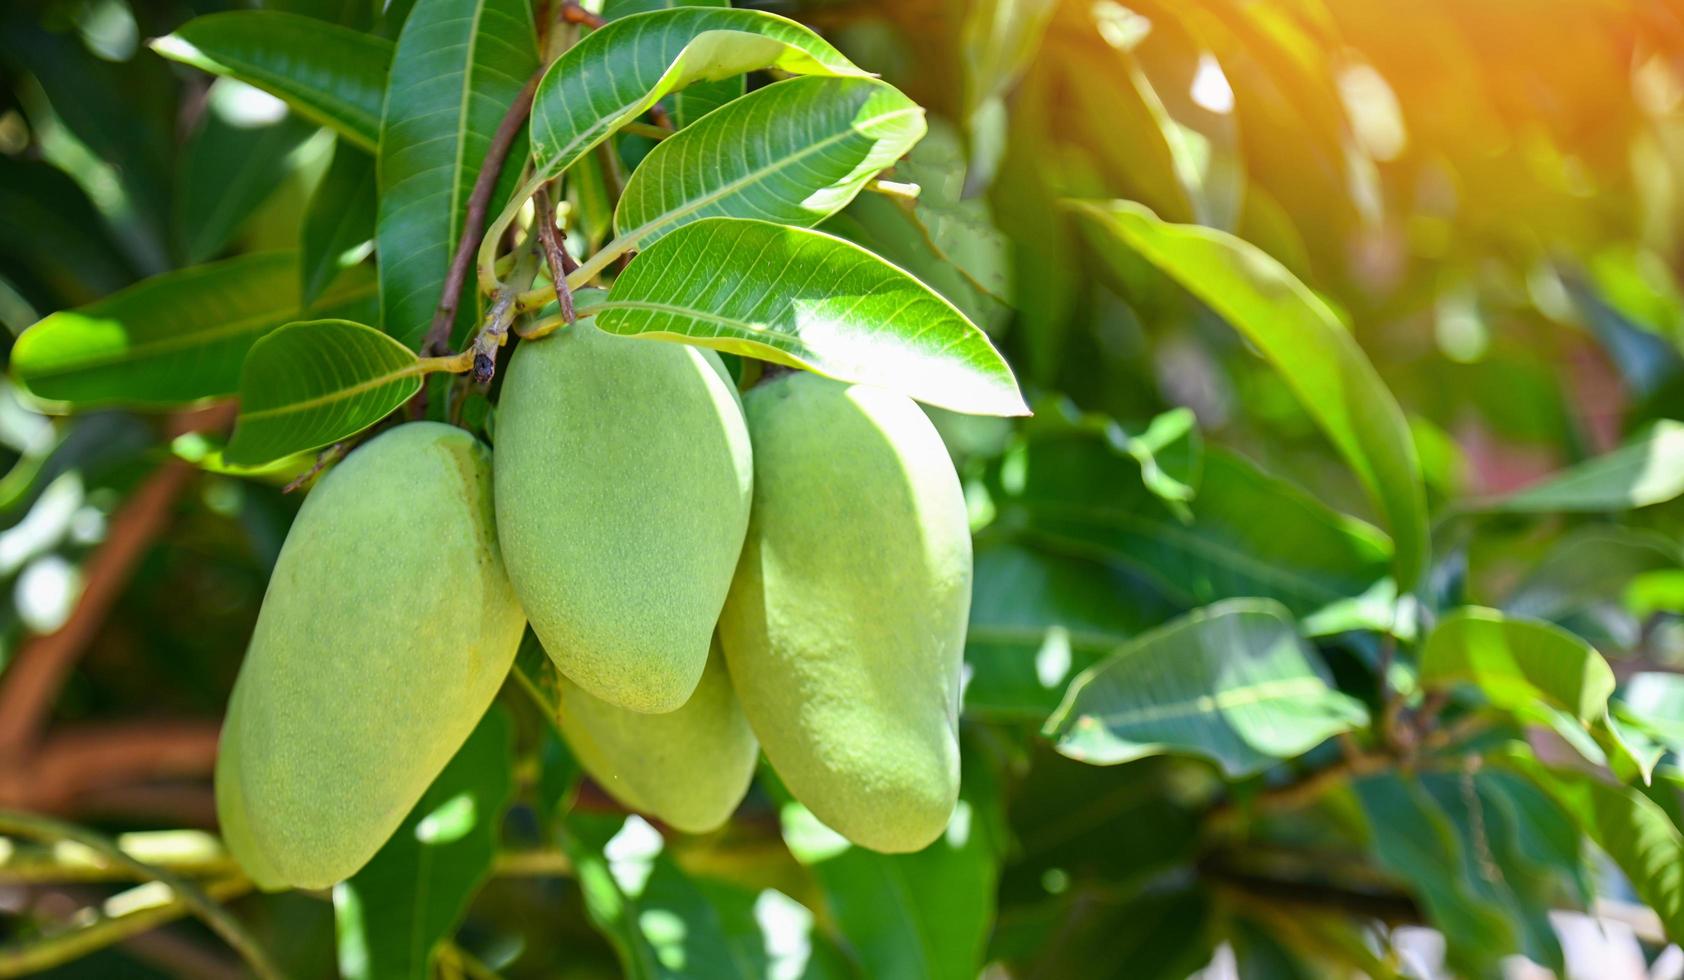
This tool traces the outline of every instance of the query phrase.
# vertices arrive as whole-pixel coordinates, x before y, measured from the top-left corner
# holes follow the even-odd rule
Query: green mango
[[[235,856],[260,883],[322,889],[352,875],[381,847],[472,731],[507,675],[524,629],[524,617],[501,562],[494,518],[488,451],[466,431],[429,421],[402,425],[370,441],[326,475],[303,503],[279,555],[225,719],[218,770],[219,814]]]
[[[599,699],[563,677],[559,680],[559,723],[563,735],[588,774],[610,794],[628,808],[647,813],[686,833],[707,833],[723,824],[746,795],[758,755],[758,746],[734,694],[725,661],[715,644],[697,689],[683,706],[670,713],[652,714],[630,711]]]
[[[285,881],[269,862],[252,836],[239,777],[235,767],[242,754],[238,744],[238,733],[233,727],[225,727],[221,735],[215,770],[214,790],[220,831],[226,846],[241,865],[252,882],[262,889],[272,891],[285,889]],[[231,701],[229,715],[235,714],[235,710]]]
[[[773,766],[793,795],[825,823],[856,844],[887,853],[919,850],[942,834],[957,799],[960,769],[956,731],[963,647],[971,592],[972,556],[965,501],[956,474],[937,432],[917,405],[898,394],[795,372],[755,387],[743,399],[755,450],[754,503],[748,536],[719,628],[732,679],[745,714]]]
[[[739,398],[716,354],[690,345],[610,335],[583,321],[557,335],[520,344],[505,377],[496,420],[495,483],[497,518],[510,576],[540,641],[564,675],[592,694],[619,707],[650,713],[675,711],[689,699],[703,673],[714,629],[747,528],[752,474],[750,444]]]

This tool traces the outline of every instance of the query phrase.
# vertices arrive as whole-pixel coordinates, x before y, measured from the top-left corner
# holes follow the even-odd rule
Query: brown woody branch
[[[480,246],[491,197],[513,144],[530,113],[535,90],[544,72],[543,65],[527,81],[499,124],[494,134],[470,195],[461,235],[423,349],[427,355],[438,356],[448,352],[451,328],[455,320],[465,282]]]
[[[556,290],[557,299],[564,322],[570,325],[576,320],[571,287],[567,283],[565,278],[579,267],[568,253],[555,225],[555,212],[550,200],[548,185],[539,188],[534,198],[537,214],[537,224],[538,236],[546,258]]]
[[[30,639],[6,670],[0,689],[0,759],[19,757],[29,750],[76,659],[99,630],[143,554],[164,527],[171,508],[195,471],[189,464],[173,458],[151,475],[134,493],[112,520],[107,538],[85,564],[85,587],[68,621],[57,631]]]

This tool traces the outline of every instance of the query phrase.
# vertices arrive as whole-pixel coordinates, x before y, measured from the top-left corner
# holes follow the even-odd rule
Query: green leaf
[[[645,247],[664,234],[691,221],[714,216],[754,218],[812,227],[853,200],[868,179],[895,161],[923,136],[923,110],[890,85],[866,78],[805,77],[768,86],[734,102],[658,145],[641,163],[628,182],[616,210],[615,227],[621,240]]]
[[[434,314],[453,255],[459,243],[468,200],[494,134],[509,108],[539,64],[529,0],[419,0],[403,27],[392,62],[388,98],[380,132],[378,238],[382,327],[411,349],[419,347]],[[497,208],[518,176],[519,166],[507,165],[490,206]],[[521,160],[522,145],[519,141],[510,149],[509,161]],[[463,303],[462,318],[472,318],[473,303]]]
[[[1130,641],[1075,679],[1059,708],[1042,730],[1065,756],[1098,765],[1112,765],[1155,754],[1193,754],[1214,760],[1231,778],[1258,772],[1275,762],[1302,754],[1330,737],[1367,723],[1367,714],[1360,702],[1332,688],[1316,655],[1304,644],[1285,608],[1268,600],[1231,600],[1213,605]]]
[[[664,100],[669,106],[673,124],[681,130],[713,110],[744,94],[745,80],[741,75],[717,80],[694,82]],[[726,0],[604,0],[601,16],[610,21],[637,14],[680,7],[705,7],[728,8],[732,5]]]
[[[1506,755],[1505,763],[1520,772],[1555,800],[1594,843],[1610,856],[1630,882],[1637,896],[1657,914],[1668,937],[1675,941],[1684,939],[1684,836],[1657,803],[1632,787],[1603,782],[1595,775],[1543,765],[1529,751],[1517,746]]]
[[[0,226],[0,260],[15,264],[48,285],[63,306],[83,302],[124,287],[136,279],[132,263],[115,242],[103,218],[82,189],[65,171],[45,162],[0,153],[0,212],[8,216]]]
[[[885,387],[936,406],[973,414],[1020,415],[1027,411],[1010,370],[984,334],[951,305],[911,277],[859,247],[820,232],[743,219],[711,218],[684,225],[639,255],[616,280],[607,300],[595,308],[595,323],[606,332],[676,340],[810,370],[836,379]]]
[[[330,319],[289,323],[256,342],[246,359],[240,388],[240,413],[224,458],[234,465],[254,466],[338,442],[381,420],[420,390],[422,363],[412,351],[376,329],[346,320]]]
[[[1118,562],[1145,575],[1165,596],[1188,609],[1228,598],[1257,597],[1275,599],[1295,615],[1307,616],[1330,605],[1367,593],[1386,573],[1389,552],[1383,535],[1371,526],[1336,513],[1299,488],[1266,474],[1238,455],[1215,449],[1204,451],[1198,493],[1188,505],[1191,520],[1144,486],[1135,464],[1089,434],[1036,438],[1029,443],[1021,492],[1007,499],[1025,509],[1026,533],[1036,541],[1066,553]]]
[[[513,723],[506,710],[494,705],[388,842],[353,877],[335,887],[333,897],[337,925],[339,974],[347,980],[426,980],[436,946],[452,934],[474,895],[490,874],[500,839],[502,815],[513,797]]]
[[[740,885],[686,874],[669,852],[667,840],[640,816],[623,817],[574,810],[560,835],[571,860],[589,917],[619,954],[624,975],[635,980],[687,977],[756,979],[769,976],[833,977],[843,975],[814,930],[814,914],[787,896],[770,889],[758,892]],[[788,933],[769,943],[766,923],[775,923]]]
[[[153,49],[164,57],[256,86],[288,102],[299,113],[331,128],[369,152],[377,148],[388,67],[392,59],[392,44],[384,39],[305,16],[275,11],[235,11],[205,15],[191,20],[171,34],[150,42]]]
[[[1408,882],[1423,904],[1430,923],[1446,935],[1449,961],[1459,975],[1478,976],[1492,971],[1498,958],[1518,945],[1514,927],[1488,898],[1476,893],[1463,873],[1465,856],[1451,821],[1416,780],[1388,773],[1357,780],[1352,787],[1368,824],[1371,849],[1380,866]]]
[[[756,11],[723,8],[683,7],[617,19],[587,36],[549,67],[537,90],[532,113],[531,134],[535,173],[532,186],[560,175],[591,148],[669,94],[695,82],[721,79],[771,67],[794,74],[865,75],[830,45],[807,28],[779,16]]]
[[[779,812],[784,842],[798,861],[813,871],[844,941],[858,959],[865,976],[970,980],[978,975],[993,916],[1001,848],[998,790],[984,760],[974,751],[967,755],[961,798],[943,836],[923,850],[910,854],[884,855],[855,846],[829,829],[797,801],[781,798]]]
[[[189,263],[202,263],[221,253],[247,219],[277,188],[290,171],[290,154],[317,130],[316,126],[288,113],[273,121],[253,121],[242,116],[241,100],[244,94],[259,95],[240,82],[220,79],[211,85],[200,124],[186,144],[177,177],[176,202],[179,234]]]
[[[1616,450],[1573,467],[1537,485],[1503,498],[1471,504],[1469,509],[1513,513],[1581,513],[1618,512],[1662,503],[1684,494],[1684,423],[1662,419],[1641,437]]]
[[[307,302],[317,295],[345,269],[360,262],[371,251],[375,226],[377,193],[374,158],[348,143],[342,143],[335,148],[332,161],[312,196],[304,217],[300,241],[302,293]]]
[[[1328,306],[1279,263],[1243,240],[1213,229],[1164,223],[1138,204],[1121,202],[1079,202],[1076,206],[1109,241],[1131,249],[1180,284],[1252,341],[1276,368],[1372,494],[1394,540],[1394,562],[1401,591],[1413,590],[1426,566],[1429,546],[1423,483],[1416,452],[1404,414],[1357,343]]]
[[[157,276],[90,305],[49,315],[20,336],[12,351],[11,368],[15,380],[33,396],[60,407],[84,408],[112,404],[158,408],[236,393],[246,353],[259,337],[309,311],[321,315],[367,316],[374,293],[372,276],[344,275],[306,312],[298,303],[298,263],[293,252],[253,254]]]
[[[1419,682],[1425,687],[1443,687],[1462,682],[1475,684],[1493,705],[1512,712],[1527,713],[1540,702],[1566,712],[1584,724],[1594,724],[1606,714],[1608,699],[1616,687],[1613,672],[1599,653],[1579,637],[1551,624],[1507,617],[1495,610],[1469,606],[1447,614],[1427,637],[1419,656]]]
[[[974,559],[973,596],[964,658],[971,675],[963,691],[966,716],[1030,721],[1039,726],[1058,705],[1071,678],[1104,657],[1125,640],[1168,618],[1174,612],[1120,573],[1102,564],[1041,553],[1014,544],[978,548]]]
[[[895,180],[918,185],[918,197],[910,203],[875,194],[861,196],[827,229],[846,236],[915,275],[954,304],[992,335],[1012,313],[1005,298],[1013,295],[1011,244],[996,227],[987,197],[965,195],[967,166],[964,141],[954,127],[941,119],[930,121],[928,134],[894,167]]]
[[[1557,976],[1565,974],[1564,955],[1548,916],[1555,893],[1555,870],[1526,851],[1518,826],[1519,814],[1492,777],[1508,774],[1487,772],[1426,773],[1419,776],[1419,786],[1447,820],[1456,838],[1461,865],[1459,874],[1468,891],[1507,920],[1519,943],[1512,945],[1534,962],[1551,968]]]
[[[1649,572],[1681,566],[1681,553],[1678,543],[1664,535],[1628,527],[1588,526],[1564,536],[1525,576],[1508,596],[1502,607],[1512,615],[1548,620],[1570,628],[1591,639],[1606,636],[1620,646],[1635,646],[1636,624],[1630,616],[1617,623],[1625,590],[1635,578]]]
[[[1652,672],[1638,672],[1627,679],[1615,712],[1623,721],[1674,753],[1684,755],[1684,674]]]

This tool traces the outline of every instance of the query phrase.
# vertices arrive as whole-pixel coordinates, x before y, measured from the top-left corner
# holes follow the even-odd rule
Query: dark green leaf
[[[8,216],[0,225],[0,256],[19,263],[45,282],[66,305],[78,303],[121,288],[136,278],[132,263],[115,243],[105,222],[81,188],[67,173],[47,163],[0,154],[0,212]]]
[[[964,690],[966,716],[1028,720],[1039,726],[1058,705],[1070,679],[1119,646],[1125,639],[1169,617],[1174,612],[1106,565],[1036,552],[1019,545],[980,547],[975,556],[970,623],[966,638],[965,659],[971,673]]]
[[[451,935],[479,887],[489,877],[500,839],[502,815],[513,795],[512,721],[504,708],[493,706],[395,833],[363,869],[334,889],[340,975],[348,980],[426,980],[436,946]]]
[[[341,143],[335,149],[332,161],[312,197],[304,218],[300,242],[301,258],[302,294],[307,302],[322,292],[344,269],[361,261],[371,249],[374,233],[377,195],[374,158],[348,143]]]
[[[308,312],[299,307],[297,255],[289,252],[255,254],[157,276],[90,305],[48,316],[19,336],[10,360],[13,376],[22,387],[43,401],[77,408],[113,404],[147,407],[168,407],[236,393],[245,356],[256,339],[306,312],[364,318],[371,309],[374,285],[371,275],[345,275]]]
[[[1403,413],[1355,340],[1328,306],[1274,259],[1234,236],[1208,228],[1166,224],[1138,205],[1127,202],[1083,203],[1077,206],[1108,241],[1129,248],[1171,277],[1249,338],[1272,363],[1364,483],[1377,504],[1394,539],[1396,576],[1403,591],[1412,590],[1426,566],[1429,546],[1423,483],[1415,448]]]
[[[184,148],[175,199],[178,213],[178,229],[188,263],[201,263],[217,256],[262,202],[272,195],[289,171],[290,156],[318,127],[287,113],[274,120],[252,120],[242,115],[241,90],[273,104],[269,99],[236,82],[220,80],[211,86],[200,124]]]
[[[467,203],[494,134],[509,108],[538,66],[532,9],[528,0],[420,0],[406,21],[392,61],[388,97],[380,131],[378,235],[382,329],[407,346],[418,348],[428,328],[461,235]],[[499,186],[505,194],[518,177],[518,166],[507,166]],[[508,159],[520,161],[523,147],[518,140]],[[462,316],[472,316],[473,303],[463,303]],[[490,206],[499,208],[503,197],[495,195]]]
[[[1507,764],[1524,774],[1556,801],[1590,839],[1609,855],[1629,880],[1638,897],[1658,915],[1668,937],[1676,941],[1684,938],[1684,837],[1658,804],[1631,787],[1602,782],[1596,775],[1546,766],[1518,747],[1507,756]]]
[[[1143,574],[1169,598],[1188,608],[1228,598],[1263,597],[1279,601],[1296,615],[1307,616],[1334,603],[1365,594],[1385,575],[1389,555],[1384,536],[1371,526],[1339,514],[1295,486],[1264,473],[1238,455],[1214,449],[1204,451],[1198,494],[1189,506],[1191,521],[1143,485],[1138,464],[1085,433],[1030,441],[1021,493],[1010,499],[1026,509],[1027,532],[1036,540],[1063,551],[1118,562]]]
[[[246,358],[240,388],[240,413],[224,458],[233,465],[254,466],[335,443],[367,428],[403,404],[421,388],[422,364],[413,352],[376,329],[347,320],[330,319],[289,323],[257,341]]]
[[[755,218],[802,226],[814,225],[849,203],[871,177],[905,153],[924,132],[923,111],[893,87],[871,78],[805,77],[762,88],[659,144],[641,163],[626,186],[615,213],[616,232],[622,241],[646,247],[664,234],[691,221],[714,216]]]
[[[576,811],[568,817],[562,840],[572,860],[589,917],[619,953],[624,975],[635,980],[688,977],[756,979],[768,976],[821,978],[839,975],[819,946],[811,912],[780,892],[754,890],[685,873],[668,853],[667,843],[651,825],[636,815],[628,818]],[[780,943],[769,943],[765,930],[772,921],[788,931]]]
[[[1064,755],[1094,764],[1111,765],[1154,754],[1181,753],[1210,757],[1230,776],[1247,775],[1307,751],[1330,737],[1367,723],[1367,713],[1361,703],[1331,687],[1317,655],[1304,644],[1285,608],[1268,600],[1230,600],[1207,608],[1131,640],[1073,681],[1064,700],[1043,731]]]
[[[1495,906],[1471,887],[1463,872],[1466,866],[1461,844],[1450,820],[1415,780],[1389,773],[1360,779],[1352,785],[1367,821],[1373,855],[1384,868],[1408,882],[1423,904],[1430,923],[1446,935],[1449,963],[1462,975],[1483,975],[1494,969],[1498,959],[1518,946],[1514,927]]]
[[[332,128],[367,151],[373,152],[379,141],[381,112],[393,50],[390,41],[309,17],[277,11],[234,11],[197,17],[170,34],[152,42],[153,49],[165,57],[254,85],[288,102],[300,114]]]
[[[596,308],[595,323],[606,332],[678,340],[814,371],[837,379],[882,386],[936,406],[976,414],[1019,415],[1028,412],[1007,365],[986,337],[954,307],[903,272],[854,245],[820,232],[743,219],[711,218],[685,225],[640,254],[615,282],[607,300]]]
[[[960,801],[944,835],[919,853],[886,856],[849,844],[796,801],[785,801],[779,810],[784,840],[796,859],[813,870],[842,936],[869,977],[946,978],[969,980],[977,975],[994,912],[995,885],[1003,842],[997,839],[997,790],[984,762],[970,755]]]
[[[1420,776],[1420,786],[1446,819],[1457,841],[1461,861],[1460,876],[1468,891],[1508,920],[1510,928],[1519,940],[1515,947],[1532,961],[1552,969],[1558,976],[1565,973],[1564,954],[1547,916],[1555,895],[1553,870],[1525,851],[1517,825],[1518,815],[1501,791],[1492,785],[1491,774],[1466,772],[1459,774],[1431,773]]]

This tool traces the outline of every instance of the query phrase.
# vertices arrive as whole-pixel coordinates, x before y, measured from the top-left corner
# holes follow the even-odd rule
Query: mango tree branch
[[[107,538],[86,562],[86,584],[69,618],[57,631],[29,639],[7,667],[0,689],[0,757],[23,755],[34,741],[64,681],[85,645],[95,636],[143,554],[164,526],[172,506],[195,472],[193,466],[172,458],[145,480],[113,518]]]
[[[116,896],[103,904],[107,912],[84,925],[27,942],[0,947],[0,977],[15,977],[34,974],[71,961],[174,921],[194,911],[191,904],[171,889],[159,887],[157,882],[149,882]],[[252,884],[240,874],[206,884],[204,891],[207,898],[221,903],[237,898],[251,891]]]
[[[563,321],[568,324],[574,323],[575,315],[572,293],[566,282],[566,276],[578,268],[578,264],[568,253],[555,225],[555,215],[547,185],[540,188],[534,198],[537,211],[536,222],[538,237],[546,257]]]
[[[230,913],[192,882],[173,873],[133,858],[105,837],[79,827],[51,819],[13,811],[0,811],[0,833],[29,837],[36,840],[73,842],[95,852],[108,861],[130,872],[138,879],[157,881],[168,887],[174,896],[242,956],[255,974],[264,980],[280,980],[282,975],[256,942]]]
[[[527,81],[499,124],[494,134],[470,195],[461,235],[447,275],[438,306],[428,332],[423,352],[438,355],[448,351],[451,327],[455,320],[467,275],[482,244],[482,233],[491,196],[501,174],[510,149],[530,114],[534,94],[546,66],[541,66]]]

